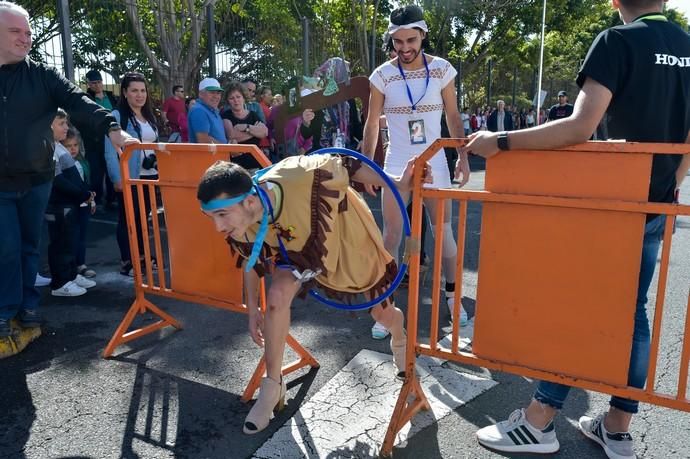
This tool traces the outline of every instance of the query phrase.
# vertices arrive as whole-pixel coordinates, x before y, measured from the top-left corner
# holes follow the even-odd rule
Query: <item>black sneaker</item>
[[[41,315],[37,310],[23,310],[18,314],[17,318],[20,325],[25,328],[37,328],[41,326],[43,322]]]
[[[120,273],[122,275],[132,277],[134,276],[133,267],[131,261],[124,261],[126,262],[121,262]]]
[[[11,336],[11,331],[12,331],[10,323],[10,319],[4,319],[0,318],[0,338],[7,337]]]

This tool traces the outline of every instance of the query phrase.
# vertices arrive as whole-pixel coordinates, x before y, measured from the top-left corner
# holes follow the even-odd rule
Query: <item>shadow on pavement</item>
[[[240,400],[241,395],[146,367],[145,363],[138,362],[121,449],[121,458],[145,458],[147,451],[168,451],[175,457],[198,457],[211,458],[234,457],[248,457],[285,422],[295,414],[306,397],[314,380],[317,370],[313,370],[289,382],[289,390],[299,385],[299,390],[295,395],[288,394],[288,402],[285,409],[276,415],[267,429],[250,437],[242,434],[242,427],[250,406]]]

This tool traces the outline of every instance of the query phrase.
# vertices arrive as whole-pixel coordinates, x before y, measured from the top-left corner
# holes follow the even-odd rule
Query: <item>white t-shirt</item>
[[[140,126],[141,132],[141,139],[142,143],[152,143],[156,141],[157,137],[156,132],[150,124],[150,123],[139,120],[137,120]],[[150,176],[157,175],[158,171],[154,168],[148,169],[144,169],[143,164],[144,158],[155,153],[153,150],[142,150],[141,160],[142,164],[140,176]]]
[[[420,154],[433,142],[441,137],[441,118],[444,108],[441,92],[448,84],[452,84],[457,73],[447,60],[426,55],[429,69],[429,83],[425,93],[426,74],[425,68],[404,72],[413,100],[416,104],[416,113],[413,112],[405,81],[401,75],[396,60],[386,62],[373,71],[370,77],[371,84],[385,95],[384,106],[390,140],[384,162],[384,170],[393,175],[401,174],[409,159]],[[433,172],[434,182],[430,186],[434,188],[451,187],[450,176],[444,151],[442,149],[429,161]]]
[[[470,128],[470,115],[466,113],[462,112],[461,115],[461,119],[463,123],[463,127],[467,132]]]

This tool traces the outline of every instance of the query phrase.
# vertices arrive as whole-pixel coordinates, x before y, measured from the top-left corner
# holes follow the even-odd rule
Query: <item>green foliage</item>
[[[291,76],[311,72],[329,57],[340,56],[349,61],[354,75],[367,75],[387,57],[381,52],[382,36],[388,24],[388,17],[393,7],[412,1],[372,0],[70,0],[75,64],[81,68],[98,68],[118,77],[128,70],[141,70],[164,87],[182,79],[189,90],[201,72],[206,73],[206,40],[205,5],[213,4],[217,46],[215,60],[225,79],[251,77],[280,91]],[[527,104],[535,94],[541,40],[542,0],[416,0],[424,9],[433,53],[447,58],[458,68],[462,78],[464,103],[472,107],[494,102],[499,95],[511,104],[514,94],[516,103]],[[548,0],[547,6],[543,85],[551,98],[560,88],[576,94],[575,77],[589,46],[599,32],[620,22],[617,12],[611,9],[609,0]],[[23,4],[35,19],[36,44],[31,55],[37,59],[46,58],[38,50],[41,44],[49,43],[59,33],[55,1],[25,0]],[[687,31],[689,19],[672,9],[665,14]],[[303,49],[303,18],[309,21],[309,46]],[[125,9],[132,1],[137,6],[134,18]],[[201,24],[194,33],[193,20]],[[135,30],[140,31],[143,40],[136,37]],[[488,77],[490,61],[492,69],[490,83]],[[309,62],[302,61],[308,50]]]
[[[682,12],[673,8],[665,10],[665,14],[669,20],[669,21],[674,23],[678,25],[683,29],[687,31],[690,31],[689,22],[690,18],[686,17]]]
[[[75,66],[82,68],[93,68],[105,71],[113,76],[116,81],[127,71],[143,71],[150,81],[153,77],[153,73],[145,55],[140,50],[128,19],[122,6],[122,2],[108,1],[70,0],[73,50]]]

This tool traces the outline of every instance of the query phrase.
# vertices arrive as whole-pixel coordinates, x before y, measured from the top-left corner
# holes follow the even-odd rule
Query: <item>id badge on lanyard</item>
[[[417,106],[424,97],[428,89],[430,78],[430,73],[425,54],[422,53],[423,60],[426,72],[426,78],[424,91],[417,101],[415,102],[412,96],[411,90],[407,81],[406,77],[399,60],[398,61],[398,68],[405,84],[407,93],[411,106],[411,113],[408,120],[408,130],[409,140],[411,145],[427,144],[427,139],[424,120],[417,112]]]
[[[427,143],[426,140],[425,124],[423,119],[415,119],[415,113],[413,113],[410,118],[408,122],[408,127],[410,142],[411,145],[423,144]]]

